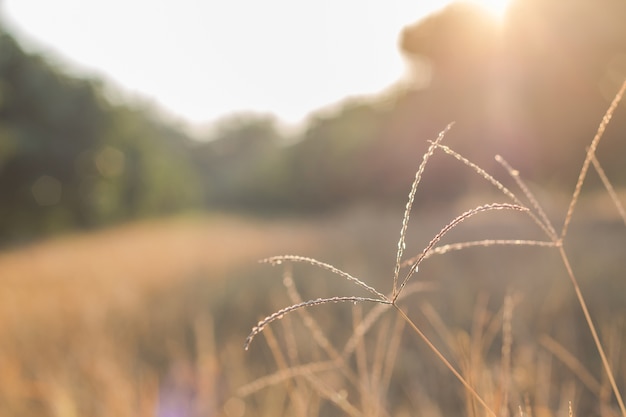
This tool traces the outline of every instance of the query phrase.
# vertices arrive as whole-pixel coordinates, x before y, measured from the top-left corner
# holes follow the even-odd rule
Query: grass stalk
[[[416,273],[421,262],[433,255],[438,255],[473,247],[487,247],[503,245],[553,247],[557,249],[584,315],[600,357],[610,385],[619,406],[622,417],[626,417],[626,409],[596,328],[571,265],[563,244],[590,165],[594,166],[626,224],[626,216],[614,190],[595,155],[598,144],[618,104],[626,91],[626,80],[604,116],[588,149],[559,235],[539,202],[514,169],[500,156],[495,159],[506,169],[530,204],[530,208],[523,204],[517,196],[487,172],[440,142],[452,125],[447,126],[429,146],[416,173],[405,208],[396,255],[391,293],[389,297],[359,279],[331,265],[307,257],[288,255],[269,258],[262,261],[276,265],[286,262],[303,262],[329,271],[357,285],[376,297],[372,298],[354,296],[321,298],[302,302],[297,293],[289,272],[285,276],[286,287],[291,296],[293,304],[266,317],[253,328],[244,345],[246,351],[253,338],[271,323],[294,311],[322,304],[342,302],[372,302],[379,305],[363,316],[360,309],[354,310],[353,332],[341,353],[335,350],[309,315],[301,314],[318,345],[332,358],[332,362],[346,364],[346,360],[354,353],[360,381],[355,385],[361,397],[361,406],[364,410],[372,407],[380,413],[382,400],[367,397],[374,391],[387,386],[393,362],[383,361],[383,347],[392,345],[383,343],[386,332],[381,332],[373,354],[374,362],[370,371],[364,336],[390,305],[399,313],[398,322],[406,323],[461,383],[472,400],[484,407],[488,414],[495,417],[496,413],[468,380],[473,381],[473,359],[477,349],[470,349],[470,361],[466,379],[399,306],[398,302],[413,290],[413,285],[407,285],[411,277]],[[437,149],[452,156],[473,170],[514,202],[512,203],[493,203],[481,205],[463,213],[444,226],[431,240],[419,255],[403,262],[409,220],[417,189],[426,165]],[[488,239],[437,246],[445,234],[467,219],[481,212],[504,209],[526,212],[548,237],[548,241],[505,239]],[[506,417],[510,414],[509,409],[511,362],[513,296],[508,295],[503,308],[502,325],[503,336],[501,377],[502,401],[492,401],[499,407],[500,415]],[[332,394],[318,377],[310,373],[306,378],[321,396],[327,398],[349,415],[363,415],[352,404]],[[483,342],[493,339],[495,332],[487,330]],[[406,274],[400,281],[400,272],[403,267],[408,267]],[[392,346],[397,350],[401,329]],[[454,350],[452,338],[448,336],[448,343]],[[527,400],[526,414],[532,414]],[[597,392],[597,384],[588,384]],[[569,402],[569,411],[572,416],[572,406]],[[520,406],[520,415],[524,414]]]
[[[578,302],[583,312],[586,321],[597,349],[614,394],[618,403],[622,416],[626,417],[626,409],[620,392],[614,377],[607,357],[590,314],[586,303],[568,258],[562,245],[559,248],[559,252],[569,278],[573,285]]]
[[[590,165],[595,154],[598,144],[604,133],[613,115],[615,110],[621,101],[626,91],[626,80],[624,80],[623,84],[615,96],[611,104],[606,112],[590,145],[587,151],[586,156],[577,181],[574,192],[567,211],[563,227],[561,233],[560,240],[564,239],[567,233],[575,207],[578,201],[580,193]],[[626,416],[626,412],[622,409],[624,416]]]
[[[452,373],[471,394],[485,409],[492,417],[497,417],[497,415],[476,391],[454,367],[440,351],[406,314],[398,305],[394,304],[392,305],[400,315],[411,328],[431,350],[437,357]]]

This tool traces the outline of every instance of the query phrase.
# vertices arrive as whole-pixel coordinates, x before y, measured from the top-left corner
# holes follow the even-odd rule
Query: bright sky
[[[71,0],[5,0],[0,3],[0,11],[13,30],[19,34],[29,50],[49,53],[50,49],[59,61],[68,63],[80,72],[104,77],[127,91],[147,98],[175,116],[193,123],[207,123],[234,111],[248,110],[273,113],[288,124],[300,122],[312,111],[337,102],[348,96],[372,94],[389,87],[403,76],[405,67],[397,46],[398,35],[402,27],[445,5],[448,1],[390,0],[180,0],[176,2],[160,0],[111,0],[105,1]],[[502,0],[481,3],[503,4]]]

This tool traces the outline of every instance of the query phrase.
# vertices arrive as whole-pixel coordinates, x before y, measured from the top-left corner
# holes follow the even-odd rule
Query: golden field
[[[270,326],[269,340],[257,339],[247,353],[243,348],[245,337],[259,318],[291,303],[280,286],[281,270],[257,263],[258,259],[279,254],[300,254],[326,261],[386,291],[390,285],[401,212],[363,206],[320,218],[276,220],[217,214],[138,223],[96,232],[66,236],[3,252],[0,258],[0,415],[15,416],[213,416],[342,415],[360,409],[343,409],[323,395],[323,387],[279,375],[282,370],[322,361],[324,353],[300,323],[301,315]],[[498,403],[498,377],[502,369],[502,310],[507,301],[511,307],[511,403],[534,408],[535,415],[551,416],[571,401],[587,410],[599,403],[607,416],[612,402],[601,368],[565,274],[551,248],[494,248],[473,248],[430,260],[421,267],[417,279],[429,285],[404,305],[447,358],[464,371],[493,402]],[[467,415],[481,415],[480,410],[469,408],[463,389],[420,341],[394,322],[394,314],[386,314],[368,335],[359,340],[353,371],[362,376],[370,367],[387,369],[390,381],[376,388],[381,404],[363,402],[364,393],[345,388],[347,377],[333,367],[318,372],[319,383],[360,404],[364,415],[447,415],[465,409]],[[599,325],[620,385],[626,382],[625,362],[620,354],[624,338],[623,261],[626,233],[607,197],[600,195],[582,200],[573,223],[569,249],[591,309]],[[450,233],[449,242],[483,238],[537,238],[526,219],[516,214],[488,214],[477,216]],[[329,304],[309,313],[337,349],[349,339],[361,318],[374,308]],[[413,216],[407,237],[407,251],[413,257],[448,220],[477,202],[474,197],[441,210],[418,210]],[[351,286],[311,267],[299,266],[293,271],[296,284],[304,299],[355,293]],[[380,345],[392,327],[400,337],[392,361],[381,363]],[[586,381],[559,348],[572,355],[590,376]],[[279,371],[275,382],[258,379]]]

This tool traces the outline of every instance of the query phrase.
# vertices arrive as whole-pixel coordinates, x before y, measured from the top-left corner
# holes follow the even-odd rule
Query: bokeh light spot
[[[38,205],[43,206],[52,206],[58,204],[60,200],[62,192],[62,183],[57,179],[48,175],[43,175],[36,180],[31,187],[31,191],[34,198]]]
[[[106,177],[113,177],[118,176],[124,171],[125,158],[124,154],[117,149],[110,146],[107,146],[96,155],[95,162],[97,168],[100,174]]]

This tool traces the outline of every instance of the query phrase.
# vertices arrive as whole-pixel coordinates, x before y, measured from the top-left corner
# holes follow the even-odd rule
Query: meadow
[[[501,170],[497,184],[466,162],[469,174],[482,176],[486,187],[444,207],[424,205],[418,182],[433,181],[426,166],[452,154],[435,141],[418,174],[406,209],[358,205],[333,214],[310,218],[264,219],[218,213],[136,223],[98,232],[60,237],[0,254],[0,415],[13,416],[373,416],[519,415],[524,416],[624,416],[620,394],[626,388],[624,249],[626,245],[625,219],[619,210],[626,196],[617,183],[609,192],[587,193],[572,180],[572,193],[558,194],[535,183],[520,191],[515,171]],[[586,155],[590,176],[594,170],[596,140]],[[525,201],[506,201],[505,186]]]

